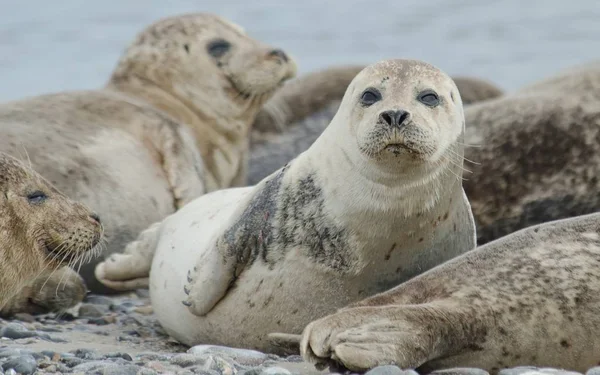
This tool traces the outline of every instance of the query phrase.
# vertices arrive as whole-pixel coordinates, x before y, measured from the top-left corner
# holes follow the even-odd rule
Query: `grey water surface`
[[[298,60],[300,74],[336,64],[368,63],[387,58],[418,58],[434,64],[453,75],[464,74],[485,77],[510,90],[552,74],[561,69],[600,58],[600,2],[596,0],[386,0],[375,1],[341,0],[195,0],[1,0],[0,6],[0,101],[61,90],[93,88],[104,84],[124,48],[142,28],[160,18],[180,13],[207,11],[222,15],[241,25],[254,37],[284,48]]]

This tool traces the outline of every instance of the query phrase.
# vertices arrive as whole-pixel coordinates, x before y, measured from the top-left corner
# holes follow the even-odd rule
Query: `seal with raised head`
[[[335,66],[309,73],[288,82],[268,101],[258,114],[252,128],[252,140],[248,173],[248,183],[253,185],[272,173],[304,151],[312,144],[330,122],[337,110],[340,102],[350,82],[365,66]],[[504,91],[488,81],[479,78],[458,76],[452,77],[459,90],[463,105],[485,101],[502,96]]]
[[[600,134],[600,62],[592,62],[570,68],[511,93],[465,106],[466,129],[465,168],[463,187],[471,204],[477,227],[478,244],[483,244],[523,228],[546,222],[600,211]],[[335,106],[313,115],[296,125],[288,127],[284,133],[275,135],[253,146],[251,153],[249,183],[261,179],[307,148],[319,134],[335,110]]]
[[[102,227],[99,216],[80,203],[70,200],[31,168],[8,154],[0,153],[0,310],[4,311],[4,307],[22,303],[23,298],[36,297],[38,290],[30,290],[23,294],[22,288],[31,280],[41,276],[49,277],[51,272],[65,265],[77,266],[86,259],[97,255],[102,236]]]
[[[440,70],[424,62],[412,60],[387,60],[369,66],[359,73],[349,86],[336,115],[324,132],[308,150],[255,186],[221,190],[202,196],[142,233],[139,240],[129,245],[124,254],[115,254],[97,267],[99,278],[112,287],[131,288],[149,282],[151,301],[158,320],[170,335],[184,344],[210,343],[278,352],[280,348],[270,344],[265,335],[278,330],[299,333],[315,317],[324,316],[347,304],[384,290],[473,248],[475,244],[474,221],[459,178],[462,165],[463,110],[459,92],[452,80]],[[127,277],[109,279],[101,278],[109,272]]]
[[[482,368],[494,374],[503,368],[522,366],[550,367],[583,372],[598,364],[600,356],[600,245],[600,213],[596,213],[532,226],[498,239],[432,269],[390,290],[350,305],[333,314],[310,323],[305,329],[301,341],[301,352],[305,359],[319,366],[345,367],[354,371],[364,371],[380,365],[391,364],[425,373],[438,369],[458,367]]]
[[[50,94],[6,103],[0,106],[0,150],[13,154],[25,148],[29,153],[33,167],[68,196],[84,203],[99,213],[104,219],[107,242],[105,254],[120,251],[145,228],[170,214],[183,205],[206,192],[245,184],[250,127],[261,106],[284,81],[295,75],[296,66],[293,60],[281,50],[264,45],[246,35],[240,27],[214,15],[201,13],[170,17],[157,21],[142,31],[125,51],[106,86],[102,89]],[[82,274],[89,289],[95,292],[110,292],[94,279],[95,261],[82,266]]]

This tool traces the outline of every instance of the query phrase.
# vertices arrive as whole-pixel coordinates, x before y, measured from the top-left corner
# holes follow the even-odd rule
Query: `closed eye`
[[[48,199],[47,195],[44,193],[40,191],[35,191],[27,196],[28,202],[32,204],[38,204],[42,203]]]

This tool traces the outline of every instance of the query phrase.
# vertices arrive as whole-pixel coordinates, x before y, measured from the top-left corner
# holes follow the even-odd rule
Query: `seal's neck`
[[[223,116],[209,103],[196,103],[173,93],[148,80],[135,76],[111,78],[106,89],[116,91],[145,102],[169,115],[181,124],[185,124],[193,133],[200,152],[214,183],[209,184],[217,188],[229,187],[231,183],[230,175],[235,175],[240,168],[240,163],[249,146],[249,130],[259,109],[248,108],[246,112],[235,116]],[[223,164],[223,159],[227,165]]]
[[[462,191],[462,160],[456,160],[460,154],[455,150],[448,151],[455,157],[435,164],[413,164],[400,173],[379,168],[365,161],[357,160],[356,155],[351,155],[334,142],[325,142],[321,147],[327,147],[328,151],[307,154],[310,164],[319,166],[316,170],[326,193],[332,196],[333,201],[339,201],[338,206],[343,208],[343,212],[353,211],[353,215],[365,215],[372,218],[395,216],[406,219],[417,216],[436,215],[439,202]]]

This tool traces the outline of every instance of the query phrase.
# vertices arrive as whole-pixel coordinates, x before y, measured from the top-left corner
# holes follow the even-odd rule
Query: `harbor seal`
[[[125,254],[115,254],[97,266],[98,278],[113,288],[140,287],[149,282],[151,302],[157,318],[168,334],[186,345],[209,343],[280,352],[265,339],[268,333],[279,330],[299,333],[311,321],[349,303],[384,290],[474,247],[475,243],[474,224],[469,204],[461,186],[463,113],[460,95],[452,80],[440,70],[424,62],[412,60],[385,60],[367,67],[353,79],[332,122],[308,150],[255,186],[221,190],[202,196],[142,233],[139,240],[129,245]]]
[[[600,131],[600,62],[593,62],[570,68],[511,93],[465,106],[466,127],[464,188],[471,204],[477,228],[478,244],[481,245],[523,228],[541,223],[600,211]],[[332,117],[333,109],[327,109],[305,120],[298,126],[291,126],[282,134],[274,136],[266,142],[255,145],[251,153],[249,183],[262,178],[310,145],[324,127],[323,123]]]
[[[362,371],[381,365],[390,364],[424,373],[443,368],[474,367],[486,370],[493,374],[504,368],[522,366],[550,367],[583,372],[597,364],[600,356],[600,315],[600,212],[531,226],[496,240],[436,267],[390,290],[350,305],[329,316],[315,320],[305,328],[301,341],[301,352],[304,358],[320,367],[333,363],[334,367],[341,365],[353,371]]]
[[[107,85],[102,89],[48,94],[0,104],[0,150],[12,154],[24,148],[28,151],[34,168],[68,196],[84,203],[99,213],[104,219],[107,242],[105,255],[121,250],[144,229],[204,193],[223,188],[245,184],[250,127],[261,106],[283,82],[295,75],[296,67],[293,59],[281,50],[263,44],[247,36],[240,27],[215,15],[202,13],[169,17],[158,21],[141,31],[120,59]],[[96,281],[93,272],[96,260],[83,266],[81,273],[89,289],[97,293],[112,292]]]
[[[270,99],[260,111],[252,127],[252,140],[247,184],[254,185],[308,148],[327,126],[337,111],[342,97],[350,82],[364,67],[359,65],[335,66],[309,73],[288,82]],[[460,76],[452,77],[459,90],[464,105],[485,101],[504,95],[504,91],[489,81],[480,78]]]
[[[99,216],[80,203],[71,200],[65,196],[35,171],[8,154],[0,152],[0,310],[22,299],[21,289],[31,280],[66,265],[77,266],[87,258],[97,256],[102,236],[102,227]],[[28,296],[36,297],[36,291],[29,291]]]

